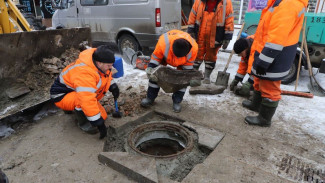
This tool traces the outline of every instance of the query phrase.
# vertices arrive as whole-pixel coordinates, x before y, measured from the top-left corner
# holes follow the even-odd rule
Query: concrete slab
[[[156,162],[154,158],[138,156],[136,155],[130,155],[126,152],[103,152],[98,155],[98,157],[99,161],[104,164],[132,179],[139,182],[150,183],[154,183],[158,182],[158,179],[156,167]]]
[[[178,91],[183,88],[185,88],[190,85],[190,80],[201,80],[203,77],[202,72],[195,70],[177,70],[170,67],[163,66],[159,66],[159,68],[154,71],[153,75],[155,75],[158,79],[157,84],[167,93],[172,93]]]
[[[203,146],[209,149],[210,150],[214,150],[215,148],[223,138],[226,135],[222,132],[211,128],[206,127],[196,124],[190,122],[186,122],[182,124],[184,126],[193,129],[197,132],[199,139],[198,144],[199,142],[199,145]]]
[[[213,95],[223,93],[223,91],[227,88],[223,86],[218,86],[212,83],[213,84],[203,84],[200,86],[194,87],[190,87],[189,92],[191,94],[209,94]]]

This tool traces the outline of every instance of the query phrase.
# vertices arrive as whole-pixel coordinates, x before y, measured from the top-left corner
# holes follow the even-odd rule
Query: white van
[[[52,18],[52,26],[56,28],[89,27],[91,28],[93,41],[116,42],[120,50],[127,47],[137,50],[145,48],[154,47],[160,35],[172,29],[180,29],[181,25],[181,0],[61,0]]]

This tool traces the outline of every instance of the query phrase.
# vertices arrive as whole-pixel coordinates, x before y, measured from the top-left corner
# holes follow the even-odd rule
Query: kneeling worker
[[[105,93],[109,90],[113,95],[116,100],[119,96],[119,89],[116,83],[111,83],[112,77],[112,71],[111,73],[112,66],[115,61],[114,53],[105,45],[97,48],[88,49],[80,53],[79,58],[62,70],[62,71],[55,81],[50,90],[51,98],[54,102],[56,106],[66,111],[75,111],[75,114],[78,121],[78,126],[84,131],[91,134],[97,133],[96,126],[100,133],[100,139],[104,138],[107,134],[107,129],[105,123],[107,116],[107,114],[104,108],[98,101],[105,95]]]
[[[157,84],[157,78],[151,77],[155,67],[159,66],[160,64],[165,65],[170,65],[176,67],[180,70],[185,69],[183,70],[193,69],[194,61],[197,55],[198,50],[198,46],[195,40],[187,33],[182,31],[176,30],[172,30],[160,36],[159,40],[153,53],[151,56],[151,59],[146,70],[149,80],[149,84],[147,93],[147,97],[141,101],[141,106],[148,107],[153,104],[154,100],[158,95],[160,88]],[[172,94],[173,108],[174,112],[181,112],[181,106],[180,104],[183,99],[184,93],[185,95],[186,87]]]

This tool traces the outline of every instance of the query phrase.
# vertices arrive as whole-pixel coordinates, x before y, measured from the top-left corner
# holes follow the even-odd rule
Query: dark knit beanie
[[[243,51],[249,47],[247,40],[245,38],[241,38],[239,39],[238,39],[235,43],[233,48],[235,53],[238,54],[239,54]]]
[[[93,54],[94,55],[92,57],[94,61],[96,61],[104,63],[114,63],[115,61],[114,53],[111,51],[107,45],[102,45],[98,47],[97,48]]]
[[[173,52],[175,56],[179,57],[183,57],[187,55],[191,49],[192,46],[191,45],[187,40],[183,39],[178,39],[174,41],[173,46]]]

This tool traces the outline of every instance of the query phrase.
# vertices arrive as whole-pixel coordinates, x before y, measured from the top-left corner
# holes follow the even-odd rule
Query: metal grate
[[[302,160],[294,156],[286,154],[286,155],[281,161],[279,165],[278,164],[279,171],[278,173],[286,176],[295,181],[303,181],[311,183],[325,183],[325,170],[313,168],[315,167],[311,164],[306,163]]]

